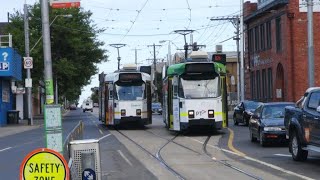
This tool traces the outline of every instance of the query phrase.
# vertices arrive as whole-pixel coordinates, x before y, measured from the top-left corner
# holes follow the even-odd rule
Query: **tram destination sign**
[[[211,63],[202,63],[196,64],[192,63],[194,64],[187,64],[185,68],[186,73],[200,73],[213,72],[214,70],[214,65]]]
[[[142,77],[140,73],[123,73],[119,74],[119,80],[122,81],[141,81],[142,79]]]

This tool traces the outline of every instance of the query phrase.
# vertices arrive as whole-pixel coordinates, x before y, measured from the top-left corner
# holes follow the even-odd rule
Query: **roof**
[[[320,90],[320,87],[311,87],[306,90],[307,93]]]
[[[267,103],[262,103],[266,106],[279,105],[293,104],[296,104],[293,102],[269,102]]]
[[[244,22],[246,23],[251,20],[255,18],[256,17],[264,15],[266,11],[270,10],[270,9],[279,7],[285,5],[289,3],[289,0],[274,0],[273,2],[269,3],[270,4],[264,6],[251,14],[245,17],[244,18]]]

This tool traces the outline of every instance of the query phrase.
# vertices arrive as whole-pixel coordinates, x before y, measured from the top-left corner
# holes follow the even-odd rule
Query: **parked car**
[[[93,107],[99,107],[99,104],[97,103],[93,103]]]
[[[264,103],[259,106],[254,112],[254,113],[251,117],[249,123],[249,130],[251,142],[253,142],[259,140],[261,146],[265,146],[267,144],[265,143],[276,142],[287,142],[286,139],[285,134],[286,136],[286,131],[284,125],[284,119],[285,107],[288,106],[294,106],[296,105],[292,102],[274,102],[270,103]]]
[[[162,110],[161,103],[152,103],[152,113],[157,113],[161,115],[162,114]]]
[[[285,107],[285,115],[284,119],[286,131],[286,138],[289,139],[289,151],[292,155],[293,160],[298,161],[303,161],[307,159],[309,150],[320,153],[320,128],[319,124],[320,120],[320,87],[315,87],[307,89],[307,90],[302,98],[297,102],[295,107]]]
[[[234,121],[234,125],[238,125],[238,123],[243,123],[247,125],[249,124],[249,120],[255,110],[261,103],[262,102],[248,101],[244,101],[240,103],[234,108],[233,121]]]
[[[76,110],[77,106],[75,104],[71,104],[69,107],[70,110]]]

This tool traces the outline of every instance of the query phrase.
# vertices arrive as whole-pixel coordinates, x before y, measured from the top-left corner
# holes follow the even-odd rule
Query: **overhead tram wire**
[[[133,26],[137,20],[141,12],[144,8],[145,7],[149,0],[146,0],[141,9],[137,11],[137,14],[133,22],[132,23],[132,24],[126,34],[121,38],[120,42],[124,41],[123,40],[128,34],[131,30]]]

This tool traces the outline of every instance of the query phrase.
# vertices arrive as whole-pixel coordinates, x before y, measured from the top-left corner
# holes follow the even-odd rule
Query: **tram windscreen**
[[[146,98],[145,91],[145,84],[142,82],[138,83],[116,83],[116,99],[121,100],[141,100]]]
[[[189,99],[208,98],[212,98],[221,96],[221,89],[220,85],[219,76],[214,77],[216,78],[207,78],[203,79],[197,78],[196,79],[184,77],[180,78],[179,87],[179,97]]]

